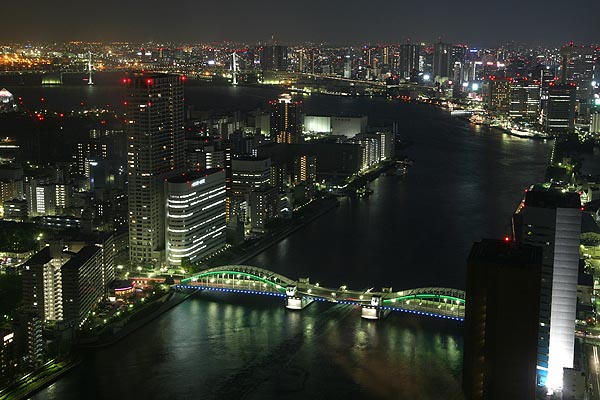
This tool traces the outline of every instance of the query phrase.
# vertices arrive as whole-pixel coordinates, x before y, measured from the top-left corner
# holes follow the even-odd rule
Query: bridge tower
[[[286,287],[286,308],[293,310],[301,310],[314,301],[313,299],[302,295],[298,295],[297,291],[298,289],[296,285],[290,285]]]
[[[389,315],[390,311],[382,308],[382,297],[379,295],[373,295],[370,300],[370,304],[363,304],[361,307],[361,317],[365,319],[378,320],[383,319]]]
[[[92,68],[92,58],[91,51],[89,51],[88,54],[88,85],[93,85]]]
[[[238,83],[237,78],[238,69],[237,62],[237,54],[238,53],[234,52],[232,54],[232,83],[235,87]]]

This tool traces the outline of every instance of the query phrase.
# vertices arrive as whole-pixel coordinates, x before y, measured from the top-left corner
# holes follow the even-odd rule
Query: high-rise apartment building
[[[164,181],[168,176],[182,172],[185,163],[184,150],[184,97],[183,85],[184,77],[178,75],[158,74],[134,74],[124,79],[127,93],[126,105],[126,133],[128,141],[128,183],[130,262],[134,264],[161,264],[163,256],[165,239],[164,228],[165,219],[164,192]]]
[[[536,374],[542,258],[542,250],[536,246],[518,245],[510,241],[494,240],[484,240],[473,245],[468,261],[467,272],[464,351],[463,364],[463,391],[468,400],[516,399],[534,399],[536,390]]]
[[[165,183],[166,199],[166,245],[167,263],[171,266],[180,266],[183,260],[194,262],[207,256],[222,248],[225,244],[226,217],[225,212],[226,205],[225,174],[224,169],[209,169],[201,172],[186,173],[167,179]]]
[[[54,321],[73,321],[77,323],[82,323],[96,304],[104,297],[106,288],[114,279],[114,268],[103,255],[103,247],[96,245],[88,245],[75,252],[64,250],[61,243],[56,242],[39,251],[24,264],[23,285],[23,294],[24,310],[37,316],[47,322]]]
[[[279,143],[299,143],[302,130],[300,115],[300,102],[293,101],[289,94],[283,94],[278,99],[270,102],[271,111],[270,116],[270,122],[271,136],[273,141]]]
[[[538,383],[553,389],[560,388],[562,384],[563,368],[572,368],[574,356],[574,339],[576,312],[581,215],[579,194],[567,192],[551,188],[536,187],[526,192],[524,200],[517,209],[513,217],[513,234],[517,243],[542,247],[542,270],[537,367],[538,373]]]

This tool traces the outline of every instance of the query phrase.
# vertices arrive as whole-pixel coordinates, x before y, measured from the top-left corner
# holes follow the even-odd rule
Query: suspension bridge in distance
[[[437,287],[418,288],[395,291],[390,288],[384,288],[376,292],[372,288],[360,291],[348,289],[345,285],[335,288],[322,287],[317,283],[311,284],[307,277],[295,280],[265,269],[242,265],[226,265],[205,270],[174,285],[178,289],[191,289],[279,297],[284,299],[286,308],[294,310],[301,310],[315,301],[353,305],[361,307],[361,317],[367,319],[382,319],[392,312],[401,312],[464,322],[465,304],[465,292],[461,290]]]

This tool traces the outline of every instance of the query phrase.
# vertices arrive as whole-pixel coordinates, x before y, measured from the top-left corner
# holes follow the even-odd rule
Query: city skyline
[[[268,42],[273,37],[281,43],[291,44],[308,41],[338,43],[374,42],[400,43],[409,39],[414,42],[436,42],[438,37],[447,42],[468,42],[478,46],[491,46],[515,40],[552,46],[564,44],[565,40],[583,43],[593,43],[599,40],[595,29],[594,16],[600,12],[600,4],[589,2],[585,12],[580,12],[577,18],[565,18],[564,13],[555,12],[559,2],[549,3],[538,0],[516,4],[507,3],[501,7],[483,6],[473,0],[465,0],[459,3],[432,2],[427,8],[418,3],[392,4],[370,11],[362,2],[333,0],[326,3],[307,2],[281,3],[276,6],[261,0],[239,4],[206,3],[198,4],[177,0],[167,9],[154,0],[143,3],[123,3],[110,0],[93,9],[73,8],[66,0],[55,2],[36,2],[25,13],[17,3],[5,4],[5,14],[12,17],[4,20],[4,38],[8,41],[60,41],[64,40],[121,41],[134,41],[138,40],[203,42],[224,41]],[[159,26],[154,22],[159,15],[165,22]]]

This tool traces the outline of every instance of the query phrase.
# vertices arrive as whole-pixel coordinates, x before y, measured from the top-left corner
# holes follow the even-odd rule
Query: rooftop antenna
[[[93,85],[92,72],[92,58],[91,51],[89,51],[88,54],[88,85]]]

